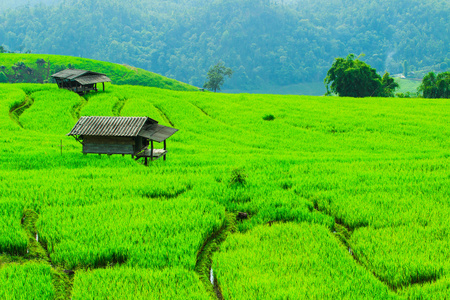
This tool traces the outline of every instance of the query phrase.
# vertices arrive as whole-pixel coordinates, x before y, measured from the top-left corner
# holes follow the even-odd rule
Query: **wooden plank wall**
[[[135,145],[135,141],[133,137],[121,137],[101,136],[84,136],[83,139],[83,144],[106,144],[127,145]]]
[[[83,144],[83,153],[88,153],[109,154],[129,154],[133,155],[134,153],[134,149],[133,145],[119,144],[85,144],[87,143]]]
[[[124,137],[102,136],[83,136],[83,153],[113,154],[129,154],[133,155],[135,152],[135,139],[132,137]]]

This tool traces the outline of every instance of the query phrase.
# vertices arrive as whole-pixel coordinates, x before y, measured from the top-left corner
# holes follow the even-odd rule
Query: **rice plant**
[[[367,268],[394,288],[402,287],[416,283],[432,282],[450,272],[450,265],[447,258],[450,245],[449,238],[450,233],[447,226],[423,226],[411,224],[406,226],[390,227],[379,229],[367,228],[363,228],[354,232],[351,239],[354,253]]]
[[[83,270],[76,273],[74,283],[72,299],[77,300],[102,299],[131,299],[129,298],[138,299],[210,299],[196,273],[182,268],[167,268],[154,270],[150,269],[142,269],[127,267],[121,267],[93,270],[94,271]]]
[[[450,293],[450,280],[448,276],[446,276],[436,281],[433,281],[421,284],[415,284],[407,287],[402,290],[399,290],[399,294],[409,299],[415,300],[422,299],[438,300],[439,299],[446,299]]]
[[[58,206],[42,210],[37,226],[41,238],[48,250],[52,262],[63,265],[70,270],[79,267],[100,267],[116,263],[149,268],[162,268],[172,266],[179,266],[193,271],[196,261],[196,256],[206,238],[222,226],[224,219],[224,210],[210,201],[203,201],[199,199],[181,198],[174,200],[157,200],[137,198],[133,199],[122,199],[118,202],[105,202],[101,204],[70,207]]]
[[[24,203],[17,201],[8,200],[4,199],[0,199],[0,253],[7,253],[11,255],[22,255],[26,254],[27,250],[27,236],[21,225],[21,221],[23,216],[23,211]]]
[[[53,299],[55,295],[55,290],[52,284],[52,271],[50,266],[45,264],[31,263],[27,263],[22,265],[16,264],[8,264],[0,268],[0,299],[11,300],[22,300],[33,299],[37,300],[40,299],[44,300]]]
[[[49,91],[40,91],[30,95],[34,100],[33,105],[22,114],[20,119],[21,123],[25,129],[47,133],[63,135],[69,132],[73,125],[75,119],[74,110],[84,100],[74,93],[66,90],[54,90]]]
[[[145,289],[141,282],[141,270],[181,274],[194,272],[197,255],[205,240],[223,224],[225,214],[247,213],[248,218],[237,222],[238,234],[231,234],[214,261],[214,270],[224,295],[235,297],[274,297],[359,298],[393,297],[388,287],[398,290],[400,297],[429,297],[446,294],[449,214],[450,102],[437,99],[363,99],[299,96],[236,95],[171,91],[154,88],[108,85],[106,93],[91,94],[85,99],[75,94],[57,89],[55,85],[0,84],[0,201],[2,206],[0,247],[12,261],[11,254],[23,254],[25,247],[20,220],[23,209],[31,209],[40,215],[37,224],[39,239],[47,248],[52,264],[74,270],[80,275],[77,290],[84,293],[91,284],[81,279],[97,272],[98,267],[133,269],[138,275],[126,283],[127,288]],[[180,130],[168,142],[168,161],[154,161],[148,168],[129,156],[81,155],[81,144],[66,136],[81,114],[137,116],[148,116]],[[342,248],[332,232],[343,228],[347,232],[341,237],[361,266]],[[33,104],[22,111],[18,118],[10,117],[10,111],[28,99],[34,99]],[[230,185],[230,176],[237,166],[246,170],[236,178],[246,184]],[[260,117],[269,112],[277,119],[269,123]],[[99,294],[106,288],[96,282]],[[79,298],[101,296],[80,294]],[[112,275],[111,283],[121,281]],[[170,291],[172,283],[163,283]]]
[[[256,227],[244,234],[236,234],[229,237],[222,245],[220,251],[213,257],[213,269],[214,275],[220,286],[224,299],[397,299],[396,295],[389,290],[387,286],[379,282],[374,276],[358,265],[343,247],[339,243],[326,227],[317,225],[285,223],[268,225]]]

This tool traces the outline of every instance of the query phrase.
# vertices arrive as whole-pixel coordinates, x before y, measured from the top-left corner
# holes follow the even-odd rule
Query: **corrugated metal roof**
[[[85,75],[87,76],[82,76],[78,78],[74,79],[76,81],[83,85],[98,83],[104,82],[108,82],[112,81],[105,75]]]
[[[133,137],[137,136],[146,122],[149,123],[157,123],[157,121],[147,117],[108,117],[86,116],[81,117],[68,135],[70,136],[77,135],[102,136],[126,136]]]
[[[51,76],[55,78],[71,80],[75,80],[81,83],[82,84],[86,84],[102,82],[111,81],[105,74],[95,72],[91,71],[75,69],[67,69],[56,73],[52,75]],[[81,82],[86,79],[86,83]]]
[[[65,79],[73,79],[77,77],[87,73],[91,71],[89,71],[76,69],[65,69],[50,76]],[[93,71],[92,73],[94,73]],[[98,74],[100,74],[99,72]]]
[[[72,136],[76,135],[81,136],[81,135],[90,136],[109,136],[132,137],[141,136],[145,138],[160,142],[164,141],[178,131],[178,129],[173,128],[161,125],[159,125],[157,121],[147,117],[109,117],[87,116],[83,116],[78,121],[71,131],[71,132],[66,135]]]

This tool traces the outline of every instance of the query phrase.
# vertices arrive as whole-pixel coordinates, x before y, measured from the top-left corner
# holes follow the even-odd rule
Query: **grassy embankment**
[[[106,74],[111,79],[113,84],[120,85],[136,85],[154,87],[173,90],[188,91],[197,91],[196,87],[163,76],[146,70],[125,65],[117,64],[84,58],[58,55],[38,54],[27,54],[5,53],[0,55],[0,66],[5,66],[7,72],[13,74],[12,66],[17,63],[22,62],[27,66],[35,70],[41,70],[45,72],[45,76],[52,75],[55,71],[55,67],[63,66],[67,67],[70,63],[75,68],[97,72]],[[40,67],[36,64],[37,59],[43,59],[47,62],[50,62],[50,69],[47,73],[48,64]]]

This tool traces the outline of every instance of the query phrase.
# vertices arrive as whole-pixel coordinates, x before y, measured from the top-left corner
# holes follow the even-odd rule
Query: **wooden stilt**
[[[145,166],[148,166],[148,159],[149,158],[145,157]]]
[[[105,83],[104,82],[102,83],[103,87],[103,93],[105,90]]]
[[[152,162],[153,160],[153,148],[154,150],[153,140],[151,140],[151,149],[150,156]]]
[[[166,140],[164,140],[164,149],[166,152]],[[164,154],[164,158],[163,156],[164,161],[166,161],[166,154]]]

